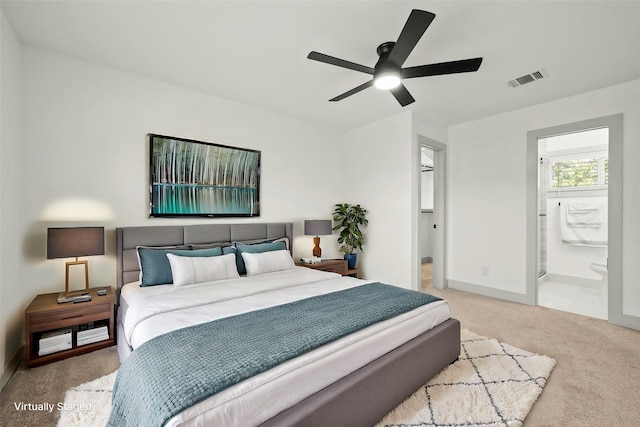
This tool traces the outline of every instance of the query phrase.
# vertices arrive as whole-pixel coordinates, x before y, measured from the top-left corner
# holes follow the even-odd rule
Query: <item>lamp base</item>
[[[320,245],[320,238],[319,236],[315,236],[313,239],[314,245],[313,251],[312,253],[314,257],[320,258],[321,256],[322,251],[319,245]]]
[[[76,261],[66,262],[65,286],[65,294],[67,297],[75,294],[79,294],[85,292],[89,290],[88,267],[88,260],[78,261],[76,257]],[[85,273],[85,290],[71,291],[69,289],[69,270],[71,265],[83,265]]]

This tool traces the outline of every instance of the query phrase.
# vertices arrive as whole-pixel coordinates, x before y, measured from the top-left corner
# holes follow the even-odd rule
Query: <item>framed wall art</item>
[[[155,217],[197,216],[212,217],[243,217],[260,216],[260,151],[149,133],[150,155],[150,216]]]

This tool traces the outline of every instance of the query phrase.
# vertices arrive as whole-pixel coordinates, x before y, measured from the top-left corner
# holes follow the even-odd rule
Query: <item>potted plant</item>
[[[332,230],[340,230],[338,240],[341,252],[345,254],[344,258],[347,260],[349,269],[354,269],[356,264],[357,256],[354,249],[361,249],[364,242],[364,238],[359,226],[365,226],[369,223],[366,217],[367,211],[358,204],[354,205],[346,203],[336,204],[333,214],[333,219],[336,223]]]

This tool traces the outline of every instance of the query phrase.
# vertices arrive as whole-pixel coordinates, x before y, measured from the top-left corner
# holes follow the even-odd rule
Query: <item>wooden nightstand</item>
[[[107,347],[115,345],[114,324],[114,309],[115,295],[110,287],[90,288],[91,301],[76,303],[71,302],[58,304],[57,300],[59,293],[42,294],[37,296],[25,310],[26,360],[28,366],[33,367]],[[72,336],[72,348],[41,356],[38,355],[40,339],[44,333],[70,327]],[[77,345],[77,333],[81,326],[92,323],[96,327],[107,326],[108,339],[80,346]],[[101,296],[96,293],[101,289],[107,290],[106,295]]]
[[[340,274],[344,276],[350,276],[357,277],[357,269],[347,269],[347,261],[343,259],[327,259],[315,264],[301,263],[296,263],[296,265],[313,269],[336,273]]]

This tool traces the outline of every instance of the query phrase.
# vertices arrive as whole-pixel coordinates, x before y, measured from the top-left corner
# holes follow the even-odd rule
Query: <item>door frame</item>
[[[542,138],[606,127],[609,131],[608,239],[608,319],[610,323],[636,328],[640,328],[640,318],[624,314],[622,302],[623,294],[622,259],[622,212],[623,202],[622,198],[623,154],[623,113],[530,131],[527,135],[527,261],[526,266],[527,276],[526,297],[529,304],[537,305],[537,256],[538,246],[537,242],[538,188],[538,140]]]
[[[434,174],[434,207],[433,211],[435,228],[433,250],[433,286],[438,289],[444,289],[448,287],[447,283],[446,268],[446,144],[418,134],[418,146],[421,155],[422,146],[433,150]],[[418,199],[421,201],[418,205],[420,216],[421,212],[422,179],[420,178],[418,188]],[[423,234],[421,221],[418,221],[418,234],[420,240]],[[418,265],[420,267],[422,257],[420,249],[418,251],[417,257]],[[420,273],[418,276],[418,289],[420,289]],[[418,156],[419,163],[422,156]]]

